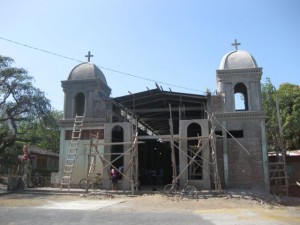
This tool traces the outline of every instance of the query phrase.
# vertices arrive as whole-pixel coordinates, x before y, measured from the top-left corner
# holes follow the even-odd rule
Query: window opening
[[[203,164],[201,156],[203,156],[202,155],[201,151],[196,157],[194,161],[195,162],[192,162],[188,169],[188,179],[192,180],[196,180],[203,179],[202,170],[202,166]],[[188,154],[188,164],[191,160],[191,158],[193,158],[198,150],[199,148],[197,147],[198,143],[198,140],[188,140],[187,144],[188,148],[187,150]],[[195,123],[193,123],[189,125],[187,129],[188,137],[197,137],[198,135],[201,136],[202,134],[200,125]]]
[[[239,83],[235,85],[234,90],[235,106],[235,110],[238,111],[244,111],[249,110],[248,103],[248,97],[247,90],[246,86],[242,83]]]
[[[218,136],[222,136],[222,131],[217,131],[216,129],[215,134]]]
[[[232,135],[229,135],[227,132],[227,138],[232,138],[232,136],[235,138],[243,138],[244,137],[243,130],[232,130],[228,132]]]
[[[75,98],[75,115],[82,116],[84,115],[85,107],[85,97],[83,93],[78,93]]]
[[[111,148],[111,162],[114,161],[112,165],[119,169],[121,171],[123,171],[124,167],[124,156],[122,155],[124,152],[124,145],[122,144],[118,145],[112,145]],[[112,130],[112,143],[119,142],[124,142],[124,132],[122,127],[120,126],[115,126]],[[117,160],[115,161],[113,160]]]

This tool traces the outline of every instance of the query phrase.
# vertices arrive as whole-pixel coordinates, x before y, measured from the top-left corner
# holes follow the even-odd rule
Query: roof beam
[[[148,140],[155,139],[153,140],[157,139],[155,140],[164,139],[170,139],[171,137],[171,135],[154,135],[150,136],[138,136],[138,140]],[[179,135],[174,135],[173,138],[178,139],[179,139]]]
[[[167,108],[144,108],[142,109],[135,109],[135,112],[138,113],[142,113],[159,112],[167,112],[171,111]],[[202,110],[205,108],[203,107],[185,107],[185,111],[197,111]],[[179,107],[172,107],[172,111],[179,111]]]

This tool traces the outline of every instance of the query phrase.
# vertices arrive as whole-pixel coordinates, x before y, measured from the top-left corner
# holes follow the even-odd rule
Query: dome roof
[[[80,80],[93,79],[97,79],[101,80],[104,84],[107,84],[106,79],[104,75],[100,69],[94,64],[89,62],[84,62],[86,63],[82,63],[73,68],[69,75],[68,80]]]
[[[245,51],[240,50],[236,50],[228,53],[222,58],[219,69],[222,70],[239,69],[254,68],[258,68],[257,64],[253,56],[249,53]]]

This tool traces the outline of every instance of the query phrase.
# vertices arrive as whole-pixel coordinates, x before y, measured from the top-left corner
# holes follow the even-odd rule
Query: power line
[[[55,53],[42,49],[38,48],[28,45],[15,41],[1,37],[0,38],[0,39],[16,44],[29,48],[39,51],[49,54],[63,58],[68,59],[73,61],[82,62],[83,62],[83,61],[72,58],[65,56]]]
[[[206,92],[194,89],[181,86],[168,83],[159,81],[144,77],[128,73],[105,67],[96,65],[98,67],[102,69],[116,73],[141,79],[161,84],[188,90],[194,91],[201,92],[205,93]],[[33,49],[37,51],[43,52],[47,54],[49,54],[66,59],[74,61],[81,63],[86,62],[81,60],[76,59],[66,56],[52,52],[39,48],[19,42],[8,39],[0,36],[0,39],[9,42],[28,48]]]

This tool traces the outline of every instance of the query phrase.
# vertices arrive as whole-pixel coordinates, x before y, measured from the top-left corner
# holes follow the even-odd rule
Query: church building
[[[88,62],[79,64],[72,69],[67,79],[61,82],[64,94],[64,117],[61,121],[59,170],[62,175],[62,185],[77,187],[80,180],[94,173],[100,173],[103,178],[103,189],[110,189],[110,169],[117,169],[119,179],[117,188],[123,190],[139,190],[148,186],[165,185],[175,180],[183,184],[188,180],[199,189],[256,188],[269,191],[268,163],[265,130],[265,115],[262,108],[261,91],[261,84],[262,68],[258,66],[254,58],[250,53],[237,49],[238,43],[234,41],[235,50],[224,55],[216,72],[217,92],[204,95],[166,91],[156,84],[156,88],[115,98],[110,97],[111,89],[108,85],[104,74],[96,65],[90,62],[90,51],[88,55]]]

